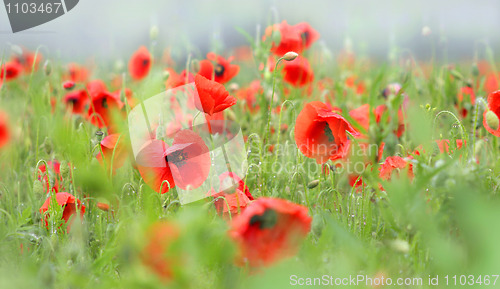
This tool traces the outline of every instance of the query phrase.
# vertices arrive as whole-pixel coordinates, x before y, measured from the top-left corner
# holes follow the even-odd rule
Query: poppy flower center
[[[7,69],[6,72],[6,77],[11,77],[15,76],[15,74],[14,70],[10,69]]]
[[[149,63],[149,59],[143,59],[142,62],[142,66],[147,66]]]
[[[262,215],[254,215],[250,220],[249,225],[255,225],[259,227],[259,229],[269,229],[273,227],[277,224],[278,218],[278,216],[275,210],[270,209],[266,209]]]
[[[108,108],[107,98],[103,98],[102,103],[101,103],[103,108]]]
[[[217,64],[215,67],[215,75],[219,77],[220,77],[224,74],[225,68],[221,64]]]
[[[328,141],[331,142],[335,142],[335,136],[334,138],[333,133],[327,122],[325,125],[324,132],[327,137],[328,137]]]
[[[308,42],[310,38],[310,34],[309,31],[306,31],[302,33],[301,36],[301,37],[306,44]]]
[[[74,98],[69,98],[68,101],[70,103],[73,105],[75,105],[78,101],[78,99]]]
[[[174,164],[178,167],[182,167],[186,162],[187,157],[187,153],[182,151],[177,151],[170,154],[165,157],[166,162],[169,163],[169,162]]]

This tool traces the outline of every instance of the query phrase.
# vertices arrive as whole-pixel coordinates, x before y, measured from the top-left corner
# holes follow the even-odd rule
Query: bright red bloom
[[[86,90],[82,89],[83,90],[79,90],[71,92],[65,95],[64,100],[65,103],[67,107],[71,109],[73,114],[83,114],[89,102],[89,97]]]
[[[222,84],[226,83],[238,74],[240,67],[236,65],[230,63],[233,58],[231,57],[226,60],[226,59],[212,52],[207,54],[207,59],[199,61],[200,67],[198,73],[206,78]]]
[[[349,112],[349,116],[357,122],[365,131],[369,131],[370,119],[370,106],[369,104],[365,104]]]
[[[293,51],[297,53],[301,53],[303,49],[303,40],[299,31],[295,27],[288,24],[287,21],[283,21],[283,22],[279,24],[275,24],[266,28],[265,34],[263,37],[264,42],[269,36],[274,39],[272,43],[271,52],[280,57],[282,57],[286,52]],[[275,39],[273,37],[273,31],[274,33],[278,32],[280,35],[280,40],[277,44]]]
[[[169,74],[168,78],[165,84],[165,85],[167,89],[173,88],[185,85],[189,83],[194,82],[194,75],[191,73],[187,73],[186,69],[182,71],[181,74],[177,74],[174,69],[168,68],[166,70]]]
[[[306,207],[292,203],[286,200],[271,198],[260,198],[253,202],[239,215],[234,219],[231,225],[230,235],[235,241],[239,247],[238,263],[242,265],[246,263],[254,267],[270,265],[284,258],[292,256],[296,253],[301,242],[309,232],[311,227],[311,219],[308,215],[308,210]]]
[[[151,56],[149,52],[145,46],[141,46],[132,56],[129,62],[129,72],[132,78],[136,80],[140,80],[147,76],[150,70],[152,62]]]
[[[233,105],[236,104],[236,99],[227,92],[222,84],[210,80],[198,74],[195,78],[195,84],[199,97],[195,101],[195,105],[197,109],[209,115],[220,112]]]
[[[303,49],[307,49],[315,42],[319,39],[319,33],[315,30],[306,22],[302,22],[295,25],[294,26],[294,27],[297,31],[301,37]]]
[[[151,226],[146,234],[147,238],[147,243],[142,251],[141,256],[142,262],[156,273],[160,277],[165,281],[170,280],[173,276],[173,268],[180,265],[180,258],[175,251],[173,251],[172,246],[179,237],[180,235],[180,230],[178,226],[172,223],[164,222],[158,222]]]
[[[74,88],[75,84],[73,81],[67,81],[63,82],[63,88],[67,90],[72,90]]]
[[[379,171],[380,171],[379,176],[384,180],[390,180],[394,170],[398,170],[398,171],[403,169],[408,168],[408,175],[411,180],[414,176],[413,171],[413,167],[412,163],[398,156],[390,156],[392,157],[387,157],[384,163],[380,166]]]
[[[127,152],[125,144],[126,140],[125,140],[123,135],[117,134],[112,134],[107,136],[102,140],[100,145],[105,159],[107,164],[110,165],[113,159],[113,170],[117,169],[122,167],[127,157]],[[98,160],[101,161],[103,156],[99,153],[97,157]]]
[[[496,91],[500,88],[498,82],[498,78],[500,78],[500,72],[498,75],[492,72],[490,73],[489,73],[487,77],[484,85],[484,89],[487,94],[490,94]]]
[[[110,93],[106,92],[102,92],[93,97],[92,99],[90,107],[88,111],[88,116],[92,124],[100,128],[107,127],[112,127],[113,123],[113,113],[119,111],[123,107],[123,103],[114,95]]]
[[[299,56],[297,58],[291,61],[285,61],[283,69],[284,78],[285,82],[286,82],[296,87],[301,87],[312,82],[314,79],[314,74],[307,59],[303,57]]]
[[[498,125],[498,121],[500,117],[500,90],[498,90],[489,94],[487,100],[488,106],[485,110],[483,116],[483,125],[487,131],[495,136],[500,137],[500,125]],[[495,118],[496,115],[496,120]]]
[[[175,134],[173,144],[170,148],[166,143],[160,140],[153,140],[148,142],[137,155],[136,160],[139,171],[146,183],[157,192],[165,193],[169,191],[167,182],[165,183],[160,191],[163,181],[167,180],[171,188],[175,186],[185,190],[198,188],[206,179],[210,170],[211,162],[208,148],[200,136],[190,130],[181,130]]]
[[[297,118],[295,126],[295,141],[300,151],[307,157],[316,159],[316,163],[326,163],[329,159],[334,160],[345,157],[349,151],[350,141],[347,136],[346,130],[354,136],[359,136],[359,134],[351,125],[351,124],[340,115],[330,110],[326,104],[318,101],[314,101],[305,105],[304,109],[300,113]]]
[[[86,209],[85,205],[82,205],[80,200],[77,199],[72,195],[66,192],[56,193],[56,200],[59,205],[63,207],[63,215],[62,217],[67,223],[71,216],[75,214],[79,211],[82,219]],[[48,197],[40,209],[40,214],[44,215],[43,219],[47,228],[48,228],[48,220],[47,215],[43,214],[48,211],[50,205],[51,197]],[[72,222],[68,226],[68,231],[69,229]]]
[[[35,57],[35,53],[32,52],[24,48],[22,49],[22,53],[21,55],[17,55],[12,57],[12,61],[17,63],[22,66],[24,73],[31,73],[32,69],[37,70],[39,64],[42,59],[42,56],[39,52],[36,56],[36,60]]]
[[[240,99],[245,100],[247,106],[250,111],[253,112],[257,111],[260,108],[257,101],[257,96],[263,94],[263,89],[261,85],[259,80],[255,80],[250,83],[249,87],[240,89],[237,93],[237,97]]]
[[[11,135],[10,132],[7,115],[1,111],[0,112],[0,148],[1,148],[7,144],[10,140]]]
[[[99,95],[99,94],[107,92],[107,88],[105,82],[99,79],[95,79],[97,80],[93,80],[87,83],[86,87],[89,94],[91,98],[93,98]]]
[[[85,82],[88,80],[89,74],[88,70],[86,68],[75,63],[72,63],[68,64],[68,70],[67,74],[62,78],[65,80],[70,80],[74,82]]]
[[[8,62],[0,66],[0,81],[10,81],[17,78],[22,73],[23,67],[19,64],[15,62]]]

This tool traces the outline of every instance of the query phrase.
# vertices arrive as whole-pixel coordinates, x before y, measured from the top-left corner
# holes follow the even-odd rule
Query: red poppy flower
[[[453,150],[450,150],[450,141],[447,139],[443,139],[441,140],[437,140],[436,142],[441,153],[453,153]],[[456,141],[456,145],[457,149],[461,149],[464,144],[466,144],[466,142],[460,139],[457,139]]]
[[[484,89],[487,94],[490,94],[496,91],[500,88],[498,82],[498,78],[500,78],[500,72],[498,75],[492,72],[490,73],[489,73],[487,77],[484,85]]]
[[[129,72],[132,78],[136,80],[140,80],[147,76],[150,70],[152,61],[151,56],[149,52],[145,46],[141,46],[132,56],[129,62]]]
[[[208,194],[212,197],[216,199],[214,203],[217,212],[227,219],[229,218],[229,211],[232,217],[237,215],[246,208],[250,201],[254,200],[254,198],[251,194],[248,187],[243,183],[245,182],[234,173],[226,172],[219,176],[221,187],[228,182],[229,185],[233,184],[233,188],[234,192],[227,193],[226,190],[217,193],[213,190]],[[226,199],[217,199],[219,197],[223,197]],[[234,190],[234,185],[236,185],[236,189]]]
[[[10,130],[9,128],[7,115],[1,111],[0,112],[0,148],[1,148],[7,144],[10,140]]]
[[[82,205],[80,200],[77,199],[72,195],[66,192],[56,193],[56,200],[59,205],[63,207],[63,215],[62,217],[67,223],[71,216],[75,214],[79,211],[82,219],[86,209],[85,205]],[[50,205],[51,197],[48,197],[42,206],[39,211],[43,216],[48,210]],[[47,228],[48,228],[48,219],[46,214],[43,219]],[[68,226],[68,231],[69,229],[72,222]]]
[[[398,170],[396,171],[402,170],[406,168],[408,168],[408,175],[410,179],[412,179],[414,175],[413,174],[413,165],[408,161],[398,156],[390,156],[392,157],[387,157],[384,163],[380,166],[379,171],[380,171],[379,176],[384,180],[390,180],[393,173],[393,171]]]
[[[288,24],[287,21],[283,21],[282,23],[267,27],[263,39],[264,41],[269,37],[273,38],[271,52],[281,58],[286,52],[293,51],[297,53],[301,53],[303,49],[303,40],[300,33],[298,29]],[[280,36],[279,44],[274,37],[273,32],[275,33],[278,32]]]
[[[71,90],[75,87],[75,83],[74,82],[69,80],[70,81],[67,81],[63,82],[63,88],[66,90]]]
[[[113,121],[113,113],[119,111],[123,107],[123,103],[114,95],[107,92],[101,92],[92,98],[91,104],[88,111],[88,116],[92,124],[100,128],[107,127],[112,129]]]
[[[88,92],[91,98],[93,98],[97,96],[102,93],[105,93],[107,90],[106,84],[102,80],[98,79],[88,82],[86,86]]]
[[[110,206],[109,205],[109,204],[98,202],[96,206],[101,210],[104,211],[109,211]]]
[[[166,88],[168,89],[177,87],[185,85],[189,83],[194,82],[194,75],[191,73],[187,73],[186,69],[182,71],[181,74],[177,74],[174,69],[168,68],[165,70],[167,71],[169,76],[165,83]]]
[[[284,258],[292,256],[296,253],[301,242],[309,232],[311,227],[311,219],[308,215],[308,210],[306,207],[292,203],[286,200],[271,198],[260,198],[253,202],[239,215],[234,219],[231,225],[230,235],[235,241],[239,247],[239,255],[238,262],[241,266],[246,263],[253,267],[270,265]]]
[[[226,59],[212,52],[207,54],[207,59],[199,61],[200,67],[198,73],[206,78],[222,84],[226,83],[238,74],[239,70],[239,66],[230,63],[233,58],[231,57],[226,60]]]
[[[500,111],[500,90],[489,94],[487,100],[488,105],[486,110],[484,111],[483,118],[483,125],[487,131],[495,136],[500,137],[500,127],[499,123]]]
[[[301,87],[312,82],[314,79],[314,74],[307,59],[303,57],[299,56],[297,58],[291,61],[285,61],[283,69],[283,75],[285,82],[286,82],[296,87]]]
[[[71,109],[73,114],[83,114],[89,102],[89,97],[86,90],[82,89],[83,90],[79,90],[71,92],[65,95],[64,100],[65,103],[67,107]]]
[[[263,94],[263,89],[261,85],[259,80],[253,80],[248,87],[240,89],[237,93],[236,96],[240,99],[245,101],[247,108],[251,111],[249,112],[254,112],[258,111],[260,107],[259,107],[257,99],[258,96]]]
[[[302,41],[302,45],[303,49],[308,49],[313,43],[319,39],[319,33],[315,30],[306,22],[302,22],[295,25],[294,26],[294,27],[298,32],[300,36]]]
[[[361,127],[365,129],[365,131],[368,131],[370,123],[370,106],[369,104],[365,104],[349,112],[349,116],[357,122]]]
[[[351,124],[340,115],[330,110],[326,104],[318,101],[314,101],[305,105],[304,109],[300,113],[297,118],[295,126],[295,141],[300,151],[307,157],[316,159],[316,163],[325,163],[329,159],[334,160],[345,157],[349,151],[350,140],[347,138],[346,130],[354,136],[359,136],[359,134],[351,125]]]
[[[68,70],[67,74],[62,78],[65,80],[70,80],[74,82],[86,82],[89,76],[89,72],[86,68],[75,63],[71,63],[69,64],[68,65]]]
[[[34,67],[35,72],[38,68],[39,63],[42,59],[42,56],[39,52],[36,56],[36,60],[35,57],[35,53],[23,48],[22,50],[22,54],[12,57],[12,61],[17,63],[22,66],[24,73],[30,73]]]
[[[22,69],[23,69],[21,65],[15,62],[9,62],[0,66],[0,77],[1,81],[5,80],[6,81],[10,81],[17,78],[22,73]]]
[[[471,87],[466,86],[461,88],[457,96],[458,100],[458,102],[456,106],[463,118],[467,117],[468,112],[469,110],[467,107],[468,103],[469,104],[473,106],[475,103],[475,94],[473,88]]]
[[[174,137],[173,145],[169,147],[166,143],[160,140],[153,140],[148,142],[137,155],[136,160],[140,174],[148,185],[158,192],[164,193],[168,192],[168,184],[165,183],[160,191],[163,181],[167,180],[172,188],[175,186],[185,190],[198,188],[206,179],[210,170],[211,161],[208,148],[200,136],[190,130],[180,130]]]
[[[178,253],[172,251],[172,246],[179,237],[180,235],[180,230],[178,226],[172,223],[162,221],[164,222],[158,222],[150,227],[146,234],[147,238],[146,245],[142,251],[141,258],[143,264],[155,272],[162,280],[167,281],[173,277],[173,268],[180,265],[180,257],[175,255]]]
[[[222,84],[210,80],[198,74],[195,77],[195,85],[199,96],[195,100],[195,105],[197,109],[209,115],[220,112],[233,105],[236,104],[236,99],[227,92]]]
[[[119,134],[112,134],[107,136],[102,140],[100,145],[106,161],[110,166],[112,159],[113,161],[113,170],[117,169],[122,167],[127,157],[127,151],[125,145],[125,140],[123,135]],[[102,161],[102,156],[100,152],[97,156],[98,161]]]

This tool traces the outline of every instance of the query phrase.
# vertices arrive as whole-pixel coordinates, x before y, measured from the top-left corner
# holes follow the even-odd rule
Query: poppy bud
[[[228,119],[228,120],[235,121],[237,120],[237,118],[235,114],[232,110],[226,110],[226,115]]]
[[[101,142],[103,138],[104,133],[101,131],[96,131],[96,132],[95,134],[98,141],[99,142]]]
[[[432,32],[430,28],[431,27],[425,26],[422,29],[422,35],[425,36],[429,36]]]
[[[475,77],[479,76],[479,69],[477,63],[474,63],[472,66],[472,75]]]
[[[153,25],[150,30],[150,39],[152,40],[156,40],[158,36],[159,30],[157,26],[155,25]]]
[[[487,125],[493,130],[497,130],[499,127],[499,122],[500,122],[498,117],[493,111],[489,110],[485,115]]]
[[[291,61],[297,58],[298,56],[298,54],[292,51],[288,52],[282,57],[282,58],[287,61]]]
[[[196,74],[197,73],[199,72],[200,68],[200,64],[199,60],[195,59],[191,62],[191,71]]]
[[[97,205],[97,206],[100,210],[107,211],[109,210],[109,205],[105,203],[98,202]]]
[[[318,186],[319,184],[319,180],[314,180],[310,182],[309,182],[307,186],[310,189],[312,189]]]
[[[457,70],[453,69],[451,71],[450,69],[450,74],[459,80],[462,80],[463,78],[463,77]]]
[[[48,60],[46,60],[43,67],[45,75],[48,76],[51,74],[52,68],[51,62]]]
[[[33,184],[33,193],[37,195],[41,195],[45,194],[45,192],[43,188],[43,186],[40,180],[36,179]]]
[[[321,234],[324,226],[323,221],[321,218],[320,214],[316,214],[313,216],[313,220],[311,226],[311,227],[313,234],[319,237]]]
[[[164,70],[162,76],[164,81],[167,81],[168,80],[170,76],[170,72],[166,70]]]
[[[60,165],[60,173],[62,178],[65,179],[69,177],[70,169],[68,163],[66,161],[62,161]]]
[[[75,87],[75,83],[72,81],[67,81],[63,83],[63,88],[66,90],[71,90]]]

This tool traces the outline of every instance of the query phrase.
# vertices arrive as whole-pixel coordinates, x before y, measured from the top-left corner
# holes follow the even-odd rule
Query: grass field
[[[77,63],[61,62],[53,51],[15,47],[3,53],[0,96],[0,288],[272,288],[336,286],[350,288],[411,288],[500,288],[500,249],[500,214],[498,150],[500,99],[495,55],[487,45],[479,45],[472,58],[450,64],[442,59],[416,60],[408,50],[395,48],[388,61],[373,60],[356,55],[350,44],[342,51],[332,51],[314,42],[321,36],[306,23],[291,25],[277,22],[256,39],[242,31],[250,45],[207,54],[189,54],[183,63],[155,44],[156,30],[152,30],[151,41],[124,62],[114,59]],[[222,144],[217,156],[214,150],[219,139],[227,136],[212,125],[223,119],[236,125],[245,146],[228,154]],[[227,163],[241,162],[242,172],[223,191],[218,184],[220,169],[209,163],[222,158],[222,171]],[[147,99],[171,89],[185,98],[164,108]],[[152,118],[141,130],[130,115],[135,112]],[[202,141],[193,126],[214,121]],[[168,149],[146,151],[145,144],[164,143]],[[202,200],[185,202],[194,190],[203,196]],[[193,100],[189,88],[197,88]],[[134,139],[144,142],[133,146]]]

